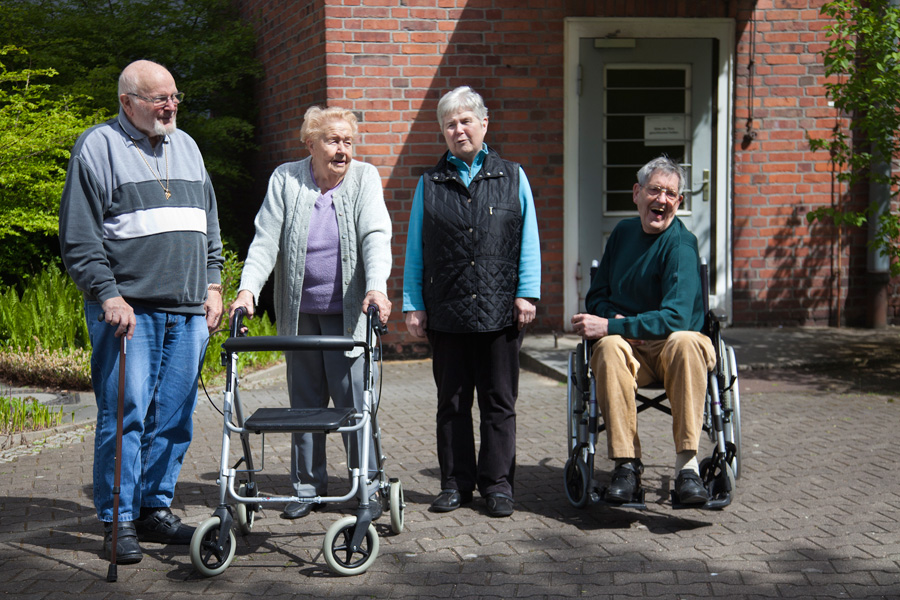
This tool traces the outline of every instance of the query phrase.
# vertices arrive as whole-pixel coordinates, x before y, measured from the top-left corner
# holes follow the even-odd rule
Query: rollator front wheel
[[[590,496],[590,487],[592,465],[588,465],[589,460],[584,457],[586,453],[584,449],[581,449],[571,455],[565,465],[564,471],[565,477],[565,487],[567,498],[574,507],[579,508],[584,508],[588,503]]]
[[[233,559],[236,551],[236,540],[233,531],[229,530],[227,539],[220,545],[219,541],[220,517],[214,516],[200,523],[195,531],[190,542],[190,556],[192,564],[197,571],[203,575],[209,577],[215,576],[223,572],[229,566]]]
[[[346,516],[335,522],[327,531],[323,543],[323,553],[325,561],[334,572],[344,576],[362,574],[372,565],[377,557],[380,544],[378,536],[373,524],[369,524],[367,531],[358,549],[351,548],[351,543],[357,520],[357,516]]]
[[[252,530],[255,520],[255,515],[258,510],[259,504],[237,503],[236,510],[236,519],[240,531],[242,535],[248,535]],[[238,495],[242,497],[256,497],[258,494],[255,485],[241,484],[238,490]]]
[[[399,534],[403,532],[405,525],[405,520],[404,513],[405,509],[404,496],[401,482],[397,479],[391,479],[389,491],[389,509],[391,526],[392,530],[395,534]]]

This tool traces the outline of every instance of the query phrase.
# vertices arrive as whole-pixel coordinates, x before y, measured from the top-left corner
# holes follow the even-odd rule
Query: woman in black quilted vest
[[[437,419],[437,451],[441,472],[441,491],[431,505],[431,511],[448,512],[472,501],[475,488],[486,501],[488,515],[502,517],[513,514],[516,422],[515,405],[518,391],[519,353],[525,326],[534,320],[540,292],[540,252],[534,199],[526,176],[520,165],[503,159],[484,143],[489,118],[482,97],[466,85],[445,94],[438,104],[438,118],[448,149],[435,166],[421,177],[414,195],[407,238],[403,305],[407,327],[412,336],[427,337],[432,347],[434,376],[438,392]],[[480,448],[476,456],[472,411],[476,390],[480,415]]]

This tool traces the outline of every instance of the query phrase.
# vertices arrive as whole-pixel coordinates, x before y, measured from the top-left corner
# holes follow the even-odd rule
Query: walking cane
[[[117,423],[116,446],[114,464],[113,511],[113,518],[110,560],[107,576],[107,582],[117,582],[117,548],[119,505],[121,475],[124,401],[126,348],[126,336],[124,332],[120,339],[119,368],[117,415]]]

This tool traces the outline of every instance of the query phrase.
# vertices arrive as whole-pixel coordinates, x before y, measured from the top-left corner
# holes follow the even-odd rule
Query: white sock
[[[699,475],[699,465],[697,460],[695,451],[684,451],[676,454],[675,471],[676,477],[680,471],[686,469],[690,469]]]

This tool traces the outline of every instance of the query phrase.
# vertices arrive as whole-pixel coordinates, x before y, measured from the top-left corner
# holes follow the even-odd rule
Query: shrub
[[[84,315],[82,295],[70,278],[55,265],[51,266],[29,280],[20,295],[13,286],[0,291],[0,378],[26,385],[81,390],[91,389],[90,364],[91,348]],[[206,385],[222,383],[224,372],[220,357],[221,342],[227,338],[229,327],[226,313],[219,330],[211,336],[202,370],[202,376]],[[223,271],[223,297],[226,309],[236,296],[243,265],[236,253],[226,248],[224,252],[225,264]],[[279,360],[280,352],[241,353],[240,362],[243,369],[261,368]],[[264,312],[247,323],[253,335],[275,335],[276,327]]]

